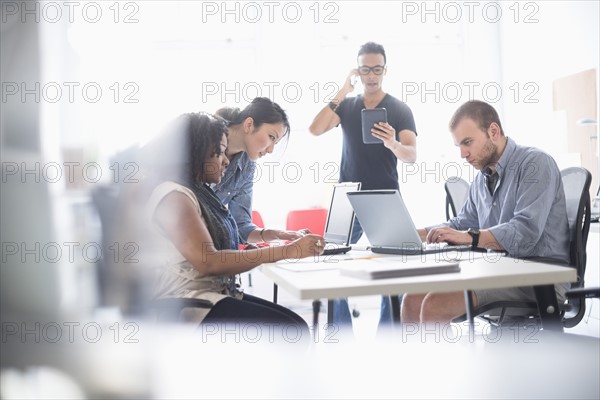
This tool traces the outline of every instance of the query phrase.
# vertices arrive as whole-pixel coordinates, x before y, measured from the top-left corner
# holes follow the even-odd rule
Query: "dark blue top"
[[[340,170],[340,182],[362,182],[362,190],[377,189],[399,189],[397,166],[398,159],[391,150],[387,149],[382,143],[372,144],[363,144],[362,137],[361,110],[365,108],[363,96],[359,96],[347,98],[342,101],[336,111],[340,118],[343,135],[343,145]],[[403,102],[388,94],[387,94],[375,108],[386,108],[388,122],[396,131],[396,140],[399,140],[398,132],[407,129],[416,133],[416,127],[411,109]]]

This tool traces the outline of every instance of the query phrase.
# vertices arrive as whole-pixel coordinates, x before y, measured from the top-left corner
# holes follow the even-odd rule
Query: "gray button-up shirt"
[[[507,252],[514,257],[546,257],[562,261],[570,262],[569,243],[570,239],[565,198],[560,171],[552,157],[538,149],[517,145],[512,139],[508,138],[507,144],[497,164],[499,178],[493,195],[487,190],[485,178],[481,172],[477,174],[471,186],[468,199],[458,216],[449,220],[446,225],[458,230],[473,228],[488,229]]]

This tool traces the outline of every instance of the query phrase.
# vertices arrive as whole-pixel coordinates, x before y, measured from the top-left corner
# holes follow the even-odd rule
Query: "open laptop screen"
[[[369,190],[365,191],[348,193],[349,200],[372,246],[383,247],[403,247],[422,248],[422,242],[404,202],[398,190]]]
[[[450,245],[446,243],[425,245],[422,241],[405,204],[398,190],[369,190],[358,192],[349,192],[348,197],[364,230],[371,245],[371,251],[377,253],[406,255],[442,253],[448,252],[473,250],[471,245]],[[481,249],[482,253],[487,250]]]
[[[324,237],[327,242],[341,244],[348,244],[350,238],[354,216],[354,211],[346,193],[360,190],[360,183],[349,182],[334,184],[333,192],[325,229]]]

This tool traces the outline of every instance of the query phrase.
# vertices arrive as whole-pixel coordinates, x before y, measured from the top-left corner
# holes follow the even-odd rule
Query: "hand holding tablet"
[[[377,138],[372,135],[371,130],[376,123],[383,122],[387,122],[387,112],[385,108],[376,108],[372,109],[362,109],[361,113],[362,127],[362,135],[363,143],[367,144],[371,144],[384,143],[381,139]]]

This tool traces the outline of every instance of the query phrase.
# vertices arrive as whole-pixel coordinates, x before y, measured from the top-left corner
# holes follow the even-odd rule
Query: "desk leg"
[[[330,326],[333,324],[334,310],[334,305],[333,307],[334,301],[330,299],[329,299],[327,305],[328,303],[327,316],[327,322]]]
[[[466,290],[464,291],[465,297],[465,302],[466,314],[467,320],[469,324],[469,332],[470,338],[474,338],[474,310],[472,298],[472,294],[471,290]]]
[[[317,299],[313,300],[312,304],[313,308],[313,332],[317,332],[319,328],[318,323],[319,316],[321,305],[321,300]]]
[[[554,285],[546,285],[542,286],[534,286],[534,291],[535,293],[543,330],[549,330],[563,332],[563,327],[559,311],[558,301],[557,300]]]
[[[400,325],[401,320],[400,315],[401,315],[400,304],[400,300],[398,295],[392,295],[388,297],[388,298],[390,302],[392,315],[392,323],[395,325]]]

